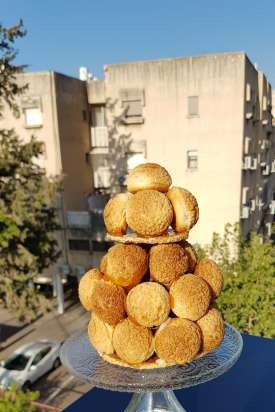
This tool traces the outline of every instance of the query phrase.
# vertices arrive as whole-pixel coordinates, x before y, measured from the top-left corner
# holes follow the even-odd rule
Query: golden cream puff
[[[173,282],[170,288],[171,308],[174,313],[179,317],[188,319],[194,321],[196,321],[202,317],[207,311],[209,307],[211,299],[211,291],[206,281],[198,276],[191,274],[187,274],[182,276],[177,280]]]
[[[212,259],[204,258],[197,263],[195,270],[195,275],[197,275],[203,278],[209,285],[211,289],[214,298],[216,298],[220,295],[223,285],[223,278],[222,273],[219,267]]]
[[[109,200],[104,209],[103,218],[104,216],[104,222],[108,233],[115,235],[122,235],[126,234],[127,230],[126,213],[126,207],[129,196],[129,194],[125,193],[120,193],[115,196]]]
[[[114,327],[103,321],[94,313],[93,313],[90,321],[88,325],[88,335],[90,340],[92,344],[95,348],[100,354],[107,354],[109,355],[114,353],[114,347],[113,349],[112,339]]]
[[[108,281],[102,280],[95,280],[91,292],[91,309],[101,320],[110,324],[111,325],[115,325],[126,316],[125,309],[125,305],[126,295],[124,290],[122,287],[115,285]]]
[[[172,227],[178,232],[188,233],[191,228],[195,225],[198,220],[199,216],[199,210],[197,202],[194,196],[188,190],[178,187],[173,187],[168,191],[167,196],[171,203],[173,207],[174,214],[174,218],[172,223]]]
[[[137,364],[143,362],[152,356],[154,350],[153,345],[153,338],[152,333],[150,329],[137,324],[126,318],[126,319],[117,324],[114,331],[113,336],[113,344],[116,354],[124,361],[130,364]]]
[[[146,163],[137,166],[130,172],[127,178],[127,187],[129,192],[134,193],[138,192],[138,191],[150,189],[159,191],[160,192],[167,192],[172,182],[169,174],[166,169],[159,165],[154,163]]]
[[[162,234],[167,230],[171,223],[173,218],[173,209],[166,195],[155,190],[142,190],[131,196],[127,204],[126,213],[126,220],[130,228],[137,233],[143,236],[157,236]]]
[[[188,257],[189,263],[189,268],[188,272],[190,273],[194,273],[195,268],[198,260],[197,254],[194,248],[190,243],[185,240],[184,240],[180,242],[180,244],[183,248]]]
[[[126,288],[130,288],[138,284],[146,273],[148,266],[148,256],[145,250],[138,245],[116,244],[110,248],[101,266],[107,279],[111,280],[115,284]]]
[[[222,316],[220,312],[216,308],[211,308],[202,318],[197,321],[197,323],[201,330],[202,336],[202,348],[203,352],[208,352],[216,348],[220,345],[223,340],[224,336],[224,324]]]
[[[155,351],[160,359],[165,361],[168,364],[175,364],[173,363],[181,364],[192,361],[201,349],[201,335],[200,328],[192,321],[185,319],[174,318],[167,321],[162,327],[161,325],[155,336]]]
[[[85,273],[80,280],[78,289],[79,297],[81,303],[86,310],[91,311],[92,309],[92,291],[95,280],[99,280],[103,278],[103,275],[98,268],[94,268]]]
[[[175,244],[164,244],[153,246],[150,250],[149,261],[150,275],[152,279],[164,285],[169,288],[172,282],[188,271],[189,267],[189,256],[182,247],[178,244],[174,243]]]
[[[134,287],[128,294],[126,301],[126,310],[129,317],[139,324],[146,327],[151,327],[158,326],[167,319],[170,311],[170,299],[167,290],[159,284],[154,282],[144,282]]]

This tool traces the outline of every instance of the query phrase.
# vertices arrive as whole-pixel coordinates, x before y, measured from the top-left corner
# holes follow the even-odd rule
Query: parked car
[[[29,343],[17,349],[9,359],[0,362],[0,387],[6,390],[8,386],[14,383],[24,390],[28,388],[32,384],[45,374],[52,369],[57,368],[60,364],[59,352],[61,343],[52,341],[43,340],[35,342]]]

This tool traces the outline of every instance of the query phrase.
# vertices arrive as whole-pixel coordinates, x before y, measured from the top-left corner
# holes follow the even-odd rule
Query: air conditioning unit
[[[250,156],[245,156],[244,159],[243,168],[244,170],[248,170],[251,169],[252,161],[252,157]]]
[[[275,200],[273,200],[270,204],[270,213],[271,215],[275,215]]]
[[[257,158],[253,158],[252,160],[250,169],[252,170],[256,170],[257,168]]]
[[[249,218],[249,207],[247,206],[243,206],[241,212],[241,219],[245,219]]]
[[[256,207],[256,200],[254,199],[253,198],[250,202],[250,211],[255,211]]]
[[[265,224],[267,233],[267,236],[270,237],[272,233],[272,224],[273,223],[269,222]]]
[[[268,176],[270,173],[270,165],[266,165],[265,169],[263,169],[262,174],[263,175]]]
[[[251,112],[247,112],[245,117],[246,117],[247,120],[249,120],[253,118],[253,113]]]

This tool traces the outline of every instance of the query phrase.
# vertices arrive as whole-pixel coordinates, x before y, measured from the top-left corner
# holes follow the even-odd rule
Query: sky
[[[253,63],[257,63],[259,69],[266,73],[275,88],[275,0],[226,0],[157,0],[100,0],[96,1],[92,0],[0,0],[0,22],[6,26],[12,25],[22,17],[28,35],[16,43],[19,52],[17,63],[28,64],[27,71],[53,70],[78,77],[79,67],[84,65],[99,78],[103,76],[103,66],[107,64],[141,60],[147,60],[233,51],[245,51]]]

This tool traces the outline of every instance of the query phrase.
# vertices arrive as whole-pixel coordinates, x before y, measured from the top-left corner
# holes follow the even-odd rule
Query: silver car
[[[0,366],[0,387],[5,390],[9,385],[14,384],[18,385],[23,390],[28,388],[33,383],[53,368],[57,368],[60,364],[59,352],[61,344],[53,341],[42,340],[37,342],[29,343],[17,349],[10,358],[5,361],[1,361]]]

